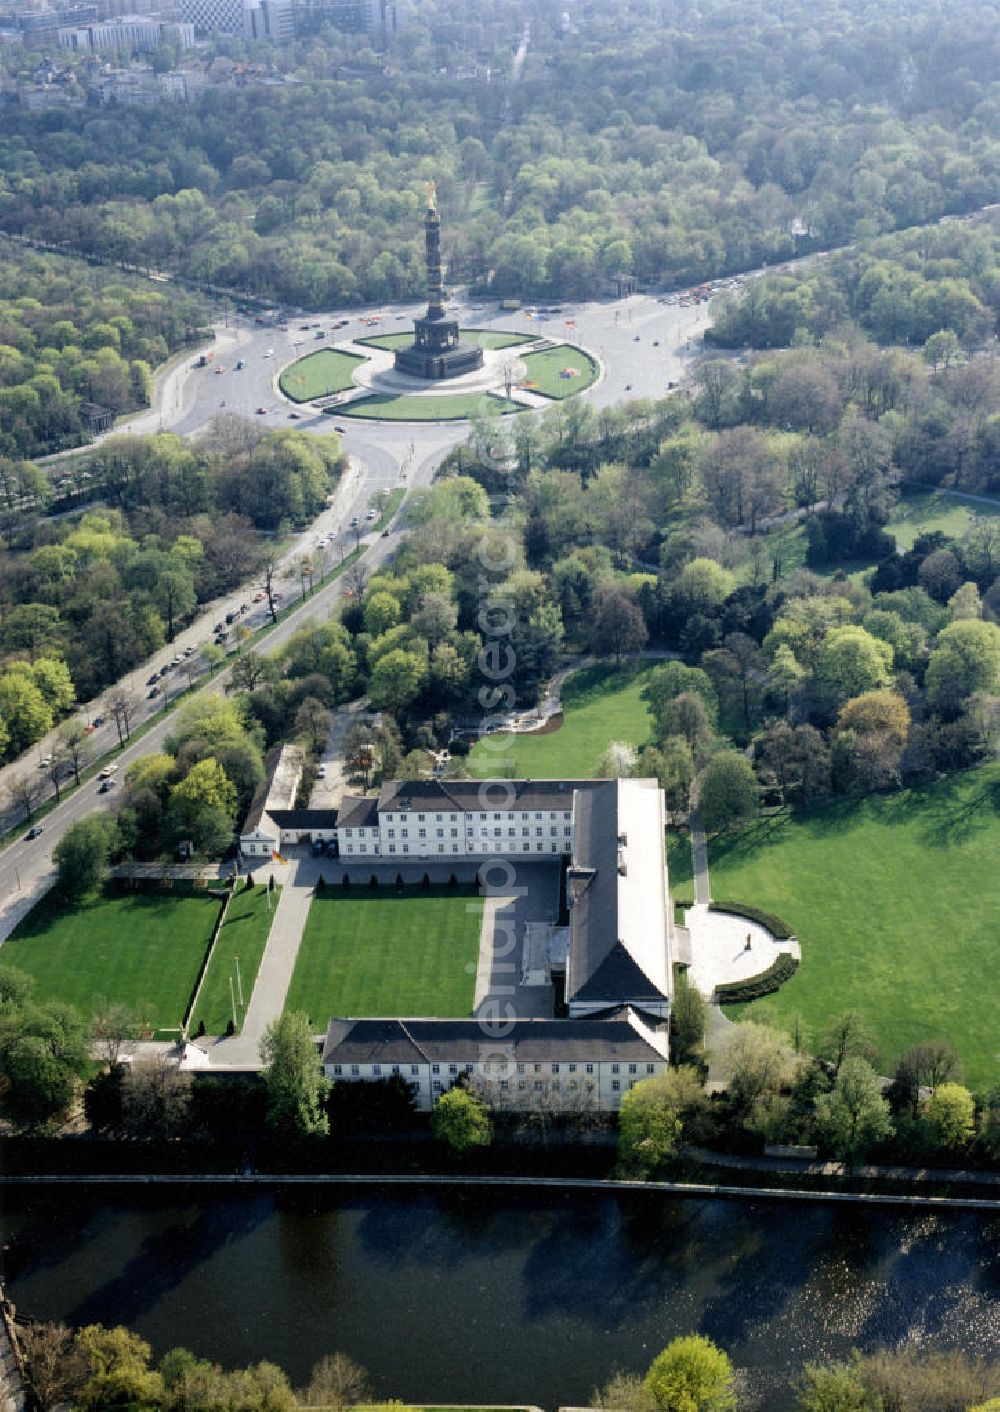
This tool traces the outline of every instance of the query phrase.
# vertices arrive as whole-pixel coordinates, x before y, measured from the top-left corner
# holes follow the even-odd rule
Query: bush
[[[401,873],[398,871],[395,880],[395,888],[397,892],[402,892],[404,888],[404,881]]]
[[[371,890],[377,890],[379,885],[377,874],[371,874],[369,882],[369,886]]]
[[[425,872],[422,877],[421,882],[421,889],[425,891],[429,890],[430,886],[430,880],[429,873]]]
[[[795,936],[794,930],[779,917],[750,905],[728,901],[716,901],[709,904],[711,911],[731,914],[745,918],[761,925],[779,940],[789,940]]]
[[[720,1005],[753,1001],[775,992],[794,975],[798,967],[798,960],[787,953],[781,953],[767,970],[753,977],[717,986],[715,992],[716,999]]]
[[[342,884],[341,882],[342,889],[346,890],[350,888],[350,881],[349,874],[345,872],[342,878]]]
[[[245,880],[244,889],[245,891],[249,891],[253,889],[255,885],[252,873],[248,873]]]
[[[458,880],[456,875],[454,872],[450,874],[447,885],[449,889],[456,889],[458,886]]]
[[[316,883],[315,888],[315,893],[322,893],[325,889],[326,886],[324,877],[321,874]]]

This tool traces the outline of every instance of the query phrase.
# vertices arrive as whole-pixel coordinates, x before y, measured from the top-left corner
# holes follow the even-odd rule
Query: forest
[[[266,87],[209,88],[194,102],[162,108],[33,113],[10,110],[0,142],[0,226],[92,256],[174,271],[240,292],[313,308],[414,296],[421,288],[419,219],[428,178],[438,180],[452,278],[523,296],[591,294],[607,274],[630,271],[645,283],[678,285],[901,229],[983,206],[1000,196],[1000,86],[994,11],[984,0],[967,0],[950,10],[946,33],[936,11],[793,0],[779,8],[717,0],[699,6],[624,0],[611,12],[597,0],[581,0],[566,31],[558,0],[534,7],[526,64],[516,84],[509,74],[516,22],[496,0],[421,0],[383,54],[334,31],[264,51],[287,81]]]

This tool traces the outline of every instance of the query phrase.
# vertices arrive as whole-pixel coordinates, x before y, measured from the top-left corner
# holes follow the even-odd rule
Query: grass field
[[[910,550],[919,534],[939,530],[950,536],[962,537],[979,517],[993,518],[1000,514],[1000,500],[993,505],[973,500],[964,500],[935,491],[907,495],[901,499],[885,528],[895,536],[898,546]]]
[[[524,409],[502,397],[487,393],[468,393],[463,394],[421,395],[398,395],[378,394],[366,397],[337,408],[336,416],[362,419],[396,421],[440,421],[469,419],[477,413],[485,402],[498,404],[503,415]]]
[[[2,961],[36,977],[36,998],[63,1000],[90,1016],[97,997],[124,1004],[148,1006],[157,1032],[178,1031],[222,901],[218,894],[210,891],[119,894],[109,889],[94,898],[66,907],[49,893],[19,925],[2,949]]]
[[[335,887],[314,895],[286,1003],[288,1009],[304,1011],[319,1029],[333,1016],[423,1016],[458,1017],[471,1015],[481,920],[481,902],[470,890],[406,888],[401,894],[386,886],[373,893],[362,883],[345,892]]]
[[[502,330],[460,329],[461,341],[491,350],[496,350],[516,346],[535,339],[537,335]],[[414,336],[412,330],[378,335],[354,339],[356,343],[371,348],[394,350],[412,343]]]
[[[855,803],[838,804],[797,819],[770,820],[710,848],[712,896],[751,903],[776,913],[794,927],[802,944],[803,961],[795,977],[766,1002],[781,1016],[802,1013],[815,1039],[831,1014],[850,1007],[862,1013],[880,1038],[884,1070],[911,1043],[935,1037],[947,1037],[963,1057],[967,1082],[985,1086],[1000,1079],[1000,976],[997,919],[1000,913],[1000,766],[989,766],[928,787]],[[690,895],[680,843],[671,850],[671,890]]]
[[[300,403],[349,389],[353,386],[353,373],[359,364],[365,361],[361,356],[328,348],[323,348],[300,358],[283,371],[279,378],[279,388],[286,397]]]
[[[231,976],[236,995],[238,1028],[242,1025],[245,1009],[240,1010],[236,974],[237,956],[245,1006],[249,1003],[280,892],[277,888],[268,907],[267,889],[259,885],[249,892],[239,891],[231,902],[208,968],[190,1027],[192,1034],[203,1019],[209,1035],[223,1034],[232,1015],[229,981]]]
[[[526,369],[526,381],[532,383],[531,390],[554,400],[561,400],[578,394],[592,385],[598,374],[597,362],[581,349],[569,344],[560,344],[556,347],[539,352],[525,354],[523,359]],[[567,367],[577,368],[579,376],[565,378],[561,377],[561,370]]]
[[[574,672],[566,681],[562,689],[563,723],[558,729],[535,735],[499,734],[476,744],[469,756],[469,774],[474,777],[547,778],[588,778],[593,776],[598,759],[610,741],[623,740],[640,747],[650,742],[652,720],[639,694],[655,664],[630,664],[617,668],[601,665]]]

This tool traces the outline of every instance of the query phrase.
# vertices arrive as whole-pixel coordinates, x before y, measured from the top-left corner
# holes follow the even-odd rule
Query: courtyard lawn
[[[335,885],[314,894],[285,1007],[307,1013],[315,1029],[324,1028],[330,1016],[391,1016],[464,1017],[472,1013],[483,904],[472,890],[408,887],[398,894],[391,885],[370,891],[364,866],[359,862],[353,887],[346,891]]]
[[[993,518],[1000,514],[1000,499],[991,504],[971,498],[964,499],[937,491],[902,496],[885,528],[895,537],[900,548],[909,550],[919,535],[937,530],[953,537],[963,536],[978,518]]]
[[[598,374],[598,366],[594,359],[582,350],[570,344],[559,344],[555,348],[526,353],[522,359],[526,368],[525,382],[531,384],[530,390],[553,400],[559,400],[579,394],[593,384]],[[562,377],[562,369],[573,368],[578,371],[578,376]]]
[[[432,395],[400,395],[378,394],[366,397],[337,408],[337,418],[348,417],[360,419],[398,421],[440,421],[469,419],[482,410],[484,403],[492,408],[495,403],[503,414],[514,413],[525,409],[504,398],[487,393]]]
[[[300,403],[350,389],[353,385],[353,371],[366,360],[359,355],[328,348],[323,348],[302,357],[285,369],[279,377],[279,388],[284,395],[293,401]]]
[[[241,1029],[246,1007],[249,1003],[281,889],[276,888],[269,901],[266,886],[260,885],[248,892],[243,888],[232,900],[213,952],[190,1027],[191,1034],[196,1031],[200,1021],[204,1020],[207,1034],[223,1034],[232,1015],[230,985],[231,976],[237,1005],[237,1028]],[[237,956],[244,1003],[240,1009],[236,972]]]
[[[117,1003],[148,1006],[157,1033],[168,1039],[177,1035],[221,905],[221,896],[212,890],[121,894],[109,887],[95,897],[66,907],[51,892],[32,910],[2,947],[2,963],[27,972],[36,979],[35,997],[65,1001],[89,1016],[98,997]]]
[[[883,1073],[889,1073],[898,1054],[915,1042],[943,1036],[962,1054],[967,1083],[986,1087],[1000,1078],[1000,971],[996,920],[1000,912],[1000,766],[988,766],[927,787],[860,802],[839,804],[799,817],[770,819],[710,847],[710,872],[713,897],[749,903],[776,913],[794,928],[802,944],[802,963],[795,977],[765,1002],[781,1017],[801,1013],[815,1041],[831,1015],[851,1007],[862,1013],[880,1039]],[[685,888],[678,843],[678,872],[671,886]],[[742,1007],[729,1007],[727,1013],[736,1019]]]
[[[461,341],[493,350],[517,346],[536,339],[539,335],[500,330],[476,329],[460,329]],[[413,342],[413,331],[409,331],[361,337],[354,340],[357,344],[378,349],[391,350],[406,346]]]
[[[600,756],[611,741],[624,740],[640,748],[651,741],[653,720],[640,696],[655,663],[627,663],[619,667],[600,665],[573,672],[562,688],[563,720],[557,729],[531,735],[500,733],[477,743],[469,755],[468,774],[475,778],[499,777],[522,778],[592,778]]]

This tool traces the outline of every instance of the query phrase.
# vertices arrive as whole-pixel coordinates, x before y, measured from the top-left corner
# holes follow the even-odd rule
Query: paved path
[[[809,1175],[840,1176],[847,1170],[844,1164],[833,1160],[741,1156],[692,1147],[685,1149],[685,1156],[706,1165],[749,1171],[777,1173],[804,1173]],[[871,1179],[920,1183],[929,1182],[948,1182],[967,1185],[1000,1186],[1000,1173],[972,1170],[892,1165],[862,1165],[849,1169],[852,1176]]]
[[[699,810],[696,805],[691,810],[689,822],[694,880],[694,899],[696,904],[707,907],[711,900],[708,861],[707,841]]]

